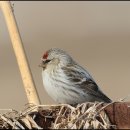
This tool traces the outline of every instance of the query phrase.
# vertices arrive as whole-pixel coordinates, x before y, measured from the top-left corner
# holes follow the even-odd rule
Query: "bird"
[[[86,69],[81,66],[65,51],[61,49],[57,48],[52,48],[46,51],[45,51],[41,58],[41,62],[38,66],[42,67],[42,77],[43,85],[46,91],[51,98],[56,102],[62,104],[70,104],[72,105],[87,102],[101,102],[110,103],[113,101],[105,95],[94,80],[93,78]]]

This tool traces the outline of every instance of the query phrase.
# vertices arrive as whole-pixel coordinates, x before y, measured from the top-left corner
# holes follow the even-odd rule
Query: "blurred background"
[[[32,73],[42,104],[50,104],[55,103],[47,94],[44,90],[43,84],[42,83],[41,70],[38,66],[41,57],[45,51],[51,48],[56,47],[65,50],[81,65],[86,68],[106,95],[112,99],[117,100],[126,96],[130,93],[130,2],[124,1],[57,1],[13,1],[12,4],[14,4],[14,12],[23,42],[29,63]],[[3,16],[2,11],[0,11],[0,108],[11,108],[19,110],[27,103],[27,99],[25,93],[19,70],[11,43],[4,17]]]

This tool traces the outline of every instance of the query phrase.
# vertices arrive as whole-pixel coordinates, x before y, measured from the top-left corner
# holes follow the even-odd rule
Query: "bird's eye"
[[[45,60],[44,63],[47,63],[51,61],[52,60]]]

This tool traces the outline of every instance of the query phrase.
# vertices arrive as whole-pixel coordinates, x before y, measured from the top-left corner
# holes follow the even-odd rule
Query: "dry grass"
[[[25,105],[25,106],[24,110],[19,112],[14,110],[9,110],[4,113],[5,114],[0,114],[0,129],[9,129],[7,128],[14,129],[34,129],[32,128],[39,129],[47,128],[50,129],[107,129],[114,128],[116,127],[112,126],[107,115],[104,110],[103,103],[87,103],[89,102],[85,103],[79,104],[78,105],[74,107],[67,104],[53,105],[35,105],[31,104]]]

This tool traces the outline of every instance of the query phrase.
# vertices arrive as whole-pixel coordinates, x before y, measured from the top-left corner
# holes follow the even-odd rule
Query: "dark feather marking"
[[[73,92],[79,95],[79,94],[80,93],[75,90],[71,88],[66,88],[62,86],[58,86],[61,87],[66,91],[68,91],[68,90]],[[66,86],[70,86],[71,85],[67,83],[60,80],[58,80],[54,78],[52,79],[55,80],[57,82],[59,82],[66,85]],[[72,85],[72,87],[73,87],[73,86]]]
[[[108,102],[108,103],[112,101],[103,93],[99,90],[97,84],[95,82],[90,79],[91,80],[86,81],[79,85],[82,85],[80,86],[83,90],[92,95],[95,97],[96,97],[102,100],[103,101]]]
[[[84,76],[85,77],[85,74],[83,72],[76,71],[73,67],[70,67],[70,66],[68,67],[68,66],[67,67],[62,67],[62,69],[67,77],[67,76],[70,77],[70,79],[75,79],[78,80],[77,82],[80,82]],[[77,77],[79,77],[77,78]],[[80,81],[79,81],[80,80]]]
[[[80,82],[81,80],[77,78],[71,78],[69,79],[73,82]]]
[[[91,79],[84,76],[86,75],[82,72],[80,72],[72,69],[74,68],[70,66],[68,68],[67,66],[67,70],[64,66],[64,68],[62,68],[64,72],[69,78],[70,80],[76,82],[73,80],[77,79],[75,80],[78,81],[80,80],[80,83],[77,82],[76,86],[78,86],[84,90],[82,91],[87,91],[85,92],[95,97],[100,99],[101,100],[105,102],[111,102],[111,100],[104,94],[99,90],[97,84]],[[86,78],[86,81],[83,82],[82,81],[83,78]],[[82,82],[82,85],[81,83]]]

